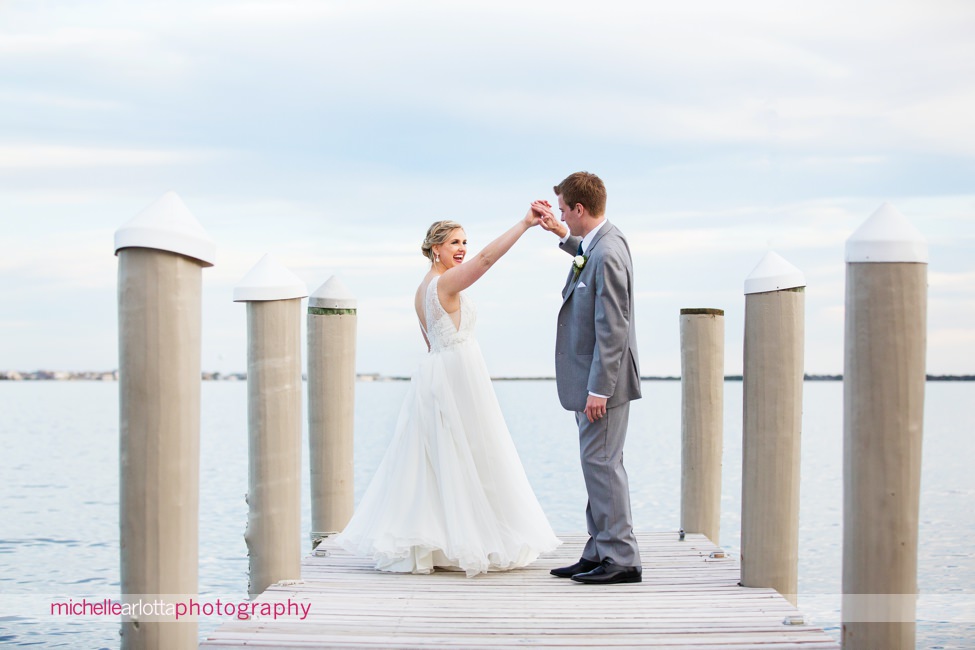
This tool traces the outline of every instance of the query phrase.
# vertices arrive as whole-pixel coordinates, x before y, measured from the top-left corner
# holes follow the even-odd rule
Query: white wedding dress
[[[459,328],[441,306],[436,288],[439,277],[434,277],[426,289],[424,305],[430,351],[414,374],[389,447],[353,517],[336,541],[344,548],[359,555],[372,557],[380,571],[430,573],[435,567],[465,571],[469,577],[488,571],[512,569],[526,565],[561,543],[552,530],[530,486],[504,420],[480,349],[473,335],[476,312],[469,298],[462,293]]]

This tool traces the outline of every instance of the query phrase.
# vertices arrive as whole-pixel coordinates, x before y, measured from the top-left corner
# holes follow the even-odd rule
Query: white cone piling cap
[[[775,252],[769,251],[754,269],[745,281],[744,286],[744,294],[749,294],[770,292],[807,286],[802,272]]]
[[[309,307],[313,307],[331,309],[356,309],[357,305],[357,300],[344,284],[336,276],[332,276],[312,294],[309,300]]]
[[[846,262],[903,262],[928,263],[928,247],[924,236],[897,210],[886,201],[851,235],[846,244]]]
[[[303,298],[308,295],[307,286],[298,277],[269,254],[266,254],[244,277],[234,289],[234,302],[287,300],[297,298]]]
[[[216,245],[175,192],[169,191],[117,230],[114,237],[116,256],[120,249],[131,247],[149,248],[176,253],[198,260],[206,266],[212,266],[215,262]]]

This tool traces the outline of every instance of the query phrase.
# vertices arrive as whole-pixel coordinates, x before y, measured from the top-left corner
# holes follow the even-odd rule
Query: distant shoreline
[[[26,371],[9,371],[0,371],[0,381],[118,381],[118,371],[56,371],[48,370]],[[358,373],[356,379],[360,382],[376,382],[409,381],[410,376],[384,375],[377,373]],[[247,381],[246,373],[203,372],[201,377],[202,381]],[[495,381],[555,381],[555,376],[498,376],[491,379]],[[975,375],[929,375],[925,376],[927,381],[975,381]],[[842,381],[843,375],[804,374],[804,381]],[[641,376],[641,381],[680,381],[680,376]],[[725,375],[724,381],[743,381],[742,375]]]

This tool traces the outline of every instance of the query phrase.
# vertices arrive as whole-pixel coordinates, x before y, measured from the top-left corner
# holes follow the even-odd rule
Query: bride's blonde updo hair
[[[452,231],[463,227],[458,223],[451,220],[435,221],[429,228],[421,247],[422,253],[432,262],[436,259],[432,249],[433,246],[443,244],[448,238]]]

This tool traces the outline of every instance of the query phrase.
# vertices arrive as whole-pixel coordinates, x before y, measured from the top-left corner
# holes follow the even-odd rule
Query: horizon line
[[[41,369],[32,371],[0,370],[0,381],[92,380],[97,381],[118,381],[118,369],[103,371],[61,371]],[[201,381],[246,381],[247,372],[240,372],[201,371]],[[379,373],[366,373],[358,372],[356,376],[356,382],[409,381],[411,376],[398,374],[386,375]],[[492,381],[555,381],[555,375],[531,375],[517,376],[502,375],[490,377]],[[926,381],[975,381],[975,374],[925,374]],[[803,373],[803,381],[843,381],[843,374],[836,374]],[[681,381],[681,375],[640,375],[640,381]],[[743,374],[723,375],[723,381],[743,381]],[[307,375],[302,372],[302,379],[307,381]]]

